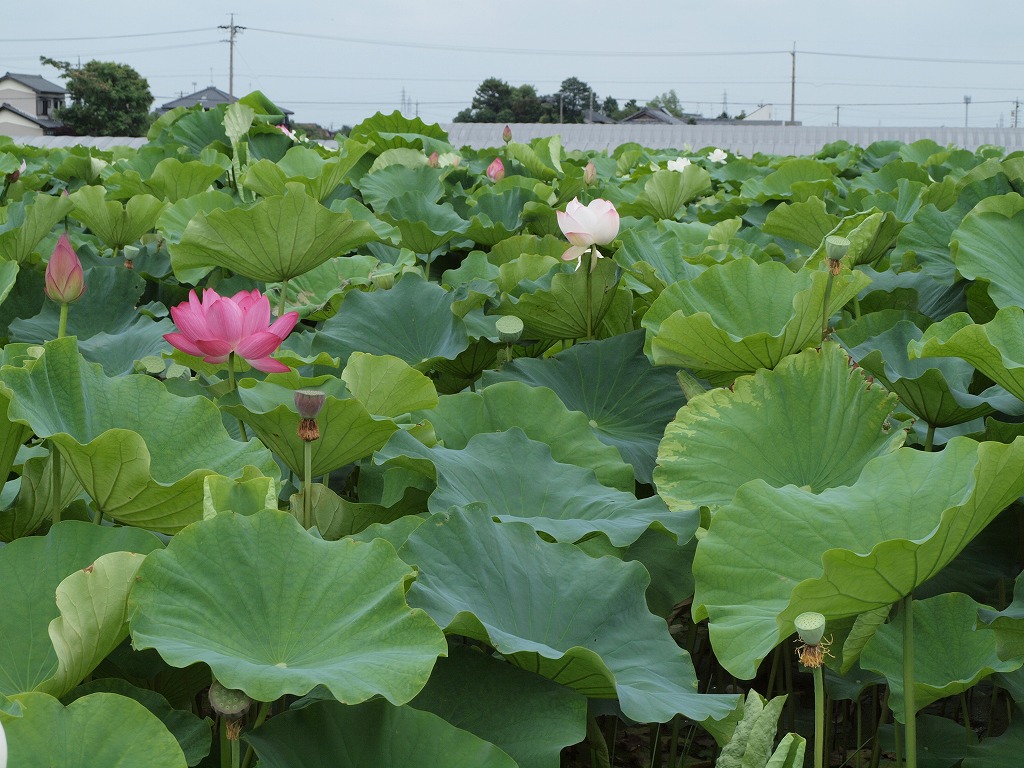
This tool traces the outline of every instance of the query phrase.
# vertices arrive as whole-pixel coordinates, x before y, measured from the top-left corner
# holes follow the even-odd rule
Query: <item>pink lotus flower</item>
[[[495,158],[493,162],[487,167],[486,174],[491,181],[496,182],[500,181],[504,178],[505,174],[504,166],[500,158]]]
[[[299,142],[300,140],[296,133],[290,129],[284,124],[280,124],[276,126],[276,127],[289,138],[293,141]]]
[[[218,364],[228,361],[231,352],[244,359],[254,368],[269,373],[290,371],[288,367],[270,357],[298,322],[298,313],[294,311],[286,313],[270,325],[271,312],[269,299],[257,290],[240,292],[231,297],[223,297],[210,288],[204,290],[202,301],[198,298],[195,291],[190,291],[189,300],[171,308],[171,315],[180,332],[165,334],[164,339],[173,346],[187,354],[203,358],[205,362]]]
[[[439,155],[437,151],[433,151],[428,157],[427,163],[429,167],[433,168],[437,168],[440,166]]]
[[[583,173],[583,178],[584,182],[588,187],[595,183],[597,176],[596,166],[593,161],[589,161],[584,168]]]
[[[66,233],[60,236],[46,268],[44,289],[47,296],[56,303],[67,304],[75,302],[84,294],[85,289],[83,269]]]
[[[619,230],[619,216],[611,201],[598,198],[584,206],[575,198],[567,204],[565,211],[556,211],[559,226],[572,245],[562,256],[563,260],[581,259],[584,252],[592,248],[591,271],[593,269],[599,256],[596,246],[608,244],[614,240]]]

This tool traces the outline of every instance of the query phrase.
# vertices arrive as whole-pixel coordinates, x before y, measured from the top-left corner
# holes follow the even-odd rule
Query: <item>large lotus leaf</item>
[[[110,693],[95,693],[77,700],[65,708],[57,699],[42,693],[26,693],[16,698],[23,711],[22,717],[4,718],[11,766],[61,768],[187,768],[185,757],[177,741],[158,718],[133,699]]]
[[[230,165],[229,159],[221,154],[214,153],[215,161],[211,163],[199,161],[183,161],[173,157],[165,158],[151,168],[129,168],[106,177],[103,183],[113,198],[130,199],[135,195],[146,194],[174,203],[208,190],[213,183],[222,176]]]
[[[851,370],[845,352],[836,344],[825,344],[821,350],[808,350],[783,360],[774,370],[738,378],[732,390],[716,388],[689,400],[666,430],[659,450],[654,479],[659,493],[673,510],[728,503],[742,484],[758,478],[775,487],[794,484],[815,493],[830,488],[854,483],[867,461],[901,447],[906,433],[892,428],[887,419],[896,404],[896,397],[867,383],[861,371]]]
[[[406,432],[397,433],[375,456],[375,463],[393,461],[397,465],[420,471],[426,469],[422,462],[432,464],[437,487],[428,500],[429,511],[442,512],[452,507],[484,502],[493,516],[502,521],[521,521],[559,541],[575,542],[598,533],[605,534],[614,546],[626,546],[634,542],[654,524],[668,530],[684,542],[696,530],[698,522],[696,511],[670,512],[658,496],[638,500],[632,494],[601,486],[591,470],[554,461],[547,445],[530,439],[517,427],[503,433],[486,433],[473,436],[461,451],[440,447],[428,448]]]
[[[632,464],[637,480],[650,484],[659,443],[668,424],[685,401],[673,370],[668,367],[654,367],[643,353],[644,331],[634,331],[598,341],[575,345],[547,359],[518,358],[498,371],[484,373],[483,381],[486,387],[497,381],[520,380],[533,386],[551,388],[569,410],[582,412],[601,441],[618,449],[623,459]]]
[[[116,250],[135,242],[144,234],[153,229],[159,216],[167,206],[166,202],[147,194],[136,195],[124,204],[118,201],[105,199],[106,191],[103,186],[85,186],[70,195],[74,207],[70,214],[85,225],[106,245]]]
[[[791,240],[816,249],[827,235],[834,231],[840,221],[840,217],[827,212],[825,203],[819,197],[812,197],[802,202],[792,203],[782,203],[770,212],[765,219],[762,229],[765,233]]]
[[[1024,750],[1024,720],[1017,716],[1011,721],[1003,733],[996,737],[986,738],[980,743],[969,747],[967,755],[962,764],[962,768],[992,768],[996,766],[1010,768],[1019,762],[1020,756]]]
[[[996,634],[986,629],[975,629],[979,605],[963,593],[948,593],[913,603],[913,637],[914,655],[913,674],[916,710],[919,710],[940,699],[961,693],[995,672],[1010,672],[1020,667],[1024,661],[1021,657],[1004,662],[996,655]],[[865,647],[861,656],[862,667],[885,675],[890,688],[889,704],[898,722],[906,722],[903,670],[904,619],[900,617],[897,621],[881,626]]]
[[[1024,402],[1024,310],[1020,307],[1005,307],[997,312],[991,321],[985,324],[975,324],[967,313],[956,313],[929,327],[919,341],[911,341],[907,347],[910,358],[957,357],[968,362],[990,379]]]
[[[0,581],[4,586],[4,609],[0,614],[0,696],[35,690],[57,673],[59,661],[47,628],[61,614],[53,597],[62,581],[70,575],[87,567],[106,553],[126,551],[146,554],[162,546],[155,536],[137,529],[102,527],[76,521],[63,521],[53,526],[45,537],[29,537],[16,540],[0,549]]]
[[[396,110],[388,115],[379,112],[361,122],[351,129],[350,138],[370,143],[381,152],[390,148],[408,147],[421,150],[428,154],[434,151],[441,153],[450,152],[454,149],[448,141],[448,135],[437,123],[425,123],[418,117],[408,118]]]
[[[216,209],[227,210],[238,205],[238,200],[222,190],[211,190],[202,192],[185,199],[179,200],[165,209],[156,222],[156,228],[166,242],[176,244],[180,242],[186,228],[193,217],[200,212],[208,214]]]
[[[662,288],[680,280],[692,279],[703,271],[704,267],[692,264],[683,258],[690,253],[689,244],[676,232],[665,231],[651,227],[628,229],[620,235],[621,246],[614,254],[615,261],[627,270],[627,284],[633,281],[634,273],[641,274],[645,271],[643,265],[650,267]],[[698,242],[703,243],[707,235],[702,234]],[[700,223],[688,223],[692,226],[696,226]],[[645,285],[645,293],[651,288]],[[708,229],[707,225],[699,225]]]
[[[443,397],[435,409],[418,413],[419,417],[429,420],[438,439],[449,449],[463,450],[472,436],[519,427],[530,439],[547,444],[555,461],[591,469],[602,484],[624,491],[632,491],[635,485],[632,468],[624,462],[615,449],[600,442],[595,435],[585,414],[569,411],[554,392],[542,387],[533,387],[520,382],[511,381],[491,385],[478,392],[464,392]]]
[[[694,720],[725,717],[735,706],[735,696],[698,694],[696,677],[689,657],[672,639],[663,620],[648,612],[643,595],[650,579],[640,563],[626,563],[611,557],[592,558],[572,545],[545,542],[525,523],[494,523],[485,510],[463,510],[453,514],[438,514],[415,530],[401,550],[402,558],[418,567],[418,579],[409,592],[410,605],[422,607],[446,630],[491,644],[507,660],[595,698],[617,698],[625,716],[641,722],[664,722],[679,712]]]
[[[24,461],[21,477],[14,481],[18,483],[17,496],[14,505],[0,512],[0,541],[11,541],[35,532],[52,516],[54,503],[52,497],[53,479],[52,464],[53,451],[42,456],[33,456]],[[60,506],[63,510],[82,495],[82,485],[71,472],[61,472],[60,477]],[[25,437],[30,436],[32,431],[20,424],[16,426],[25,430]]]
[[[633,206],[637,208],[639,217],[645,214],[653,215],[657,219],[675,219],[685,208],[688,203],[711,190],[711,178],[707,171],[698,165],[692,163],[681,172],[670,170],[657,171],[648,178],[644,185],[644,189],[637,197]]]
[[[586,698],[569,688],[464,646],[452,646],[448,659],[439,659],[425,688],[410,703],[411,707],[432,712],[453,725],[496,745],[513,757],[520,768],[559,768],[560,749],[581,742],[585,738],[587,707]]]
[[[740,196],[761,203],[771,200],[783,200],[804,201],[812,197],[823,198],[827,193],[835,190],[834,172],[830,165],[808,158],[796,158],[782,161],[775,170],[765,176],[754,176],[743,182],[740,192]]]
[[[124,680],[116,678],[103,678],[78,686],[73,692],[62,700],[69,704],[88,695],[99,692],[115,694],[135,700],[157,717],[174,736],[182,750],[189,766],[195,766],[210,752],[212,737],[209,721],[201,719],[191,712],[173,708],[165,697],[154,691],[137,687]]]
[[[321,203],[333,193],[352,169],[369,149],[367,145],[347,140],[343,145],[345,153],[324,157],[313,148],[293,146],[277,164],[265,158],[249,165],[241,178],[241,184],[265,197],[286,194],[286,185],[290,182],[302,184],[310,195]]]
[[[1024,658],[1024,574],[1018,576],[1015,582],[1013,601],[1002,611],[997,612],[987,608],[979,610],[979,618],[991,627],[996,640],[997,653],[1001,659]]]
[[[1021,409],[1021,402],[996,385],[977,396],[969,392],[975,368],[963,360],[955,358],[910,359],[907,350],[910,343],[920,341],[924,332],[910,320],[901,320],[892,325],[893,314],[884,312],[869,315],[837,335],[849,346],[851,356],[866,370],[874,375],[914,413],[930,425],[945,427],[968,422],[998,410],[1009,412]]]
[[[16,262],[20,264],[29,260],[37,245],[73,207],[71,201],[62,196],[53,196],[37,193],[20,201],[9,204],[5,210],[6,217],[0,224],[0,260]]]
[[[6,367],[0,371],[0,381],[12,400],[9,418],[29,425],[38,437],[50,437],[101,513],[127,523],[171,534],[202,517],[204,477],[214,473],[236,478],[250,465],[272,478],[279,474],[271,453],[259,444],[233,441],[224,428],[218,408],[205,397],[183,398],[170,394],[162,383],[148,376],[106,377],[98,365],[88,363],[77,353],[73,337],[47,343],[42,357],[29,368]]]
[[[988,281],[988,294],[997,307],[1024,306],[1024,264],[1019,257],[1019,245],[1024,235],[1024,197],[1014,192],[1006,195],[987,198],[978,203],[962,220],[959,227],[953,232],[950,244],[951,253],[958,272],[967,279]]]
[[[364,175],[357,184],[367,205],[376,211],[382,211],[387,207],[391,200],[409,192],[417,193],[430,203],[436,203],[444,194],[443,171],[426,167],[411,168],[404,165],[395,164]]]
[[[437,391],[430,379],[395,356],[377,356],[355,351],[350,357],[341,376],[347,386],[348,391],[372,414],[385,417],[395,417],[421,409],[433,409],[438,403]]]
[[[299,313],[300,318],[317,322],[328,319],[336,313],[346,293],[358,286],[369,286],[371,282],[370,276],[378,266],[378,260],[370,255],[353,255],[333,258],[288,282],[284,306],[286,311],[293,310]],[[279,306],[283,283],[268,285],[266,293],[273,306]]]
[[[321,438],[311,443],[313,476],[319,476],[369,456],[384,444],[399,427],[389,419],[375,419],[358,399],[345,396],[343,384],[339,378],[321,388],[327,394],[323,408],[317,417]],[[261,381],[250,379],[241,380],[236,391],[239,404],[225,405],[223,409],[239,418],[252,428],[263,443],[268,447],[300,478],[304,470],[304,443],[298,435],[300,417],[294,405],[294,391],[305,386],[305,381],[285,374],[286,378]]]
[[[445,653],[446,645],[440,629],[421,611],[409,609],[404,595],[414,572],[396,556],[394,548],[386,542],[324,541],[309,536],[289,513],[266,510],[250,516],[223,514],[196,524],[176,535],[161,556],[145,560],[130,597],[130,626],[134,648],[155,648],[169,665],[183,667],[199,662],[209,665],[216,679],[229,688],[240,689],[258,701],[272,701],[286,694],[304,695],[317,685],[324,685],[339,702],[359,703],[379,694],[397,705],[408,701],[425,685],[436,657]]]
[[[588,285],[586,256],[582,268],[572,272],[556,272],[550,277],[550,287],[538,286],[534,292],[524,293],[517,299],[507,294],[503,298],[501,305],[495,310],[498,314],[518,316],[525,324],[525,334],[544,339],[581,339],[587,336],[587,295],[589,287],[593,331],[596,333],[615,300],[620,269],[612,259],[599,259],[596,267],[591,274]]]
[[[959,437],[951,439],[941,453],[927,453],[905,448],[869,462],[853,486],[827,489],[816,495],[795,486],[776,488],[759,479],[741,486],[731,504],[718,509],[707,534],[699,543],[693,567],[696,583],[694,619],[710,618],[710,634],[717,658],[734,676],[752,678],[759,662],[781,640],[793,632],[793,618],[805,611],[818,611],[831,620],[851,616],[898,601],[949,563],[1004,507],[1024,493],[1024,438],[1010,445],[982,443]]]
[[[337,314],[325,322],[311,344],[313,353],[327,352],[345,362],[353,351],[360,351],[380,355],[393,355],[418,368],[429,367],[436,358],[453,359],[470,345],[465,324],[451,312],[453,296],[438,285],[426,281],[413,274],[406,274],[390,290],[367,293],[352,292],[346,298]]]
[[[195,283],[217,265],[255,280],[277,283],[302,274],[331,259],[378,238],[367,223],[354,220],[349,214],[333,212],[324,207],[298,183],[288,183],[284,195],[264,198],[250,207],[197,213],[190,221],[179,242],[168,244],[175,275],[183,282]]]
[[[758,264],[748,259],[738,259],[709,269],[692,280],[675,283],[664,290],[642,319],[648,335],[645,347],[656,365],[668,364],[691,369],[699,376],[717,385],[730,385],[737,376],[764,368],[773,368],[786,356],[820,343],[822,316],[828,273],[809,269],[792,272],[785,265],[775,262]],[[834,279],[829,305],[830,315],[843,306],[871,281],[860,272],[844,273]]]
[[[832,234],[845,237],[851,242],[848,250],[842,261],[844,265],[851,267],[876,263],[893,246],[899,233],[904,225],[892,213],[873,210],[856,212],[844,218],[836,227]],[[823,241],[812,256],[813,260],[825,258],[825,245]]]
[[[377,768],[450,768],[461,766],[477,768],[516,768],[517,763],[497,746],[454,726],[435,714],[407,707],[395,707],[378,700],[355,706],[346,706],[337,702],[321,701],[283,713],[245,736],[259,757],[259,765],[265,768],[355,768],[365,766]]]
[[[381,218],[397,227],[401,234],[401,245],[417,254],[428,255],[447,243],[455,236],[466,231],[470,223],[458,216],[450,203],[434,203],[418,191],[409,191],[390,199],[381,214]]]

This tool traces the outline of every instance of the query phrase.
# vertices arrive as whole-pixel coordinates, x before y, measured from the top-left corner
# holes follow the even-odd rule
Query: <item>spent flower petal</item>
[[[45,274],[45,293],[53,301],[63,304],[69,304],[78,300],[84,293],[85,289],[83,269],[66,233],[60,236],[47,266]]]

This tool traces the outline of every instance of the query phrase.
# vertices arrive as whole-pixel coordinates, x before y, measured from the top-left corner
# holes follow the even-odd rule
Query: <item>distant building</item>
[[[6,72],[0,80],[0,135],[17,136],[34,136],[53,135],[60,132],[63,124],[54,117],[55,111],[65,104],[66,89],[39,76]]]
[[[186,95],[165,103],[157,109],[157,114],[162,114],[178,107],[190,108],[200,104],[205,111],[218,106],[235,103],[239,99],[213,86],[209,86],[192,94]],[[293,112],[282,108],[285,125],[290,125]]]
[[[644,106],[632,114],[623,118],[618,122],[621,124],[649,123],[668,124],[685,124],[687,121],[685,116],[681,119],[673,115],[663,108]]]

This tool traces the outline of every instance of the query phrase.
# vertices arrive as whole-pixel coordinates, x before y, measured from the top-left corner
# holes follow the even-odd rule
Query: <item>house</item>
[[[663,108],[644,106],[632,114],[619,120],[620,124],[643,123],[679,124],[683,124],[687,121],[676,117]]]
[[[210,86],[188,95],[183,95],[177,99],[165,103],[158,108],[158,113],[162,114],[175,108],[180,107],[188,108],[200,105],[206,110],[224,104],[230,104],[235,102],[239,99],[213,86]]]
[[[62,123],[54,118],[55,111],[65,104],[66,89],[39,76],[7,72],[0,79],[0,135],[17,136],[35,136],[52,135],[60,132]]]

